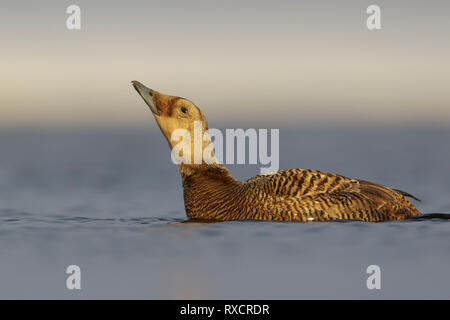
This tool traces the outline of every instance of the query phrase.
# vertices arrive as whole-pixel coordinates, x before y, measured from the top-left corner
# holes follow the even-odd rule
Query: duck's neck
[[[239,192],[242,182],[238,181],[231,176],[227,168],[219,164],[181,164],[179,167],[183,182],[185,207],[187,215],[192,218],[203,219],[215,219],[224,220],[223,216],[233,209],[236,204],[235,198]]]
[[[186,164],[182,163],[178,165],[180,173],[182,176],[183,180],[192,176],[202,176],[209,173],[210,174],[212,173],[230,177],[234,179],[230,174],[227,168],[217,162],[215,163],[208,164],[204,162],[200,164]]]

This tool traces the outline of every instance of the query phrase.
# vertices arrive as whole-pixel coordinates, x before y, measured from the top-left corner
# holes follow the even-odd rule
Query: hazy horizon
[[[0,35],[3,43],[0,64],[0,104],[1,108],[0,127],[67,126],[149,126],[153,119],[148,109],[130,85],[130,80],[138,80],[158,91],[188,98],[203,109],[212,127],[373,126],[433,126],[450,127],[450,84],[449,2],[436,1],[431,9],[425,1],[345,1],[338,4],[331,1],[312,2],[236,1],[219,2],[201,1],[184,2],[180,1],[162,2],[135,1],[123,3],[75,1],[81,8],[81,30],[71,31],[66,28],[66,9],[73,1],[43,1],[37,4],[19,1],[3,5],[0,15]],[[382,30],[369,31],[366,27],[366,7],[374,3],[381,7]]]

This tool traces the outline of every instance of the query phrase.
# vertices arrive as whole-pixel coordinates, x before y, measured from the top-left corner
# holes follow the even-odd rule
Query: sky
[[[211,127],[352,126],[450,126],[450,2],[437,0],[429,7],[429,1],[364,1],[131,1],[18,1],[2,3],[0,13],[0,127],[55,126],[145,126],[154,121],[149,110],[130,85],[131,80],[137,80],[162,93],[188,98],[204,111]],[[81,30],[69,30],[66,26],[66,7],[76,3],[81,9]],[[381,7],[381,30],[368,30],[366,9],[371,3]]]

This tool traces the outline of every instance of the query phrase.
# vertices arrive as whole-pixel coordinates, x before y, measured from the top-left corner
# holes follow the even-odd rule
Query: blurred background
[[[1,4],[0,21],[0,298],[333,298],[450,298],[450,231],[447,219],[373,224],[353,222],[312,223],[308,224],[237,222],[210,224],[186,224],[180,175],[170,160],[170,150],[147,107],[129,83],[135,79],[160,92],[188,98],[202,108],[213,128],[280,128],[280,169],[300,167],[329,171],[406,190],[424,201],[415,203],[422,212],[450,212],[450,82],[449,1],[339,1],[76,1],[17,1]],[[78,264],[82,272],[82,291],[69,291],[65,286],[67,265]],[[382,290],[366,289],[366,267],[377,263],[382,270]],[[381,30],[368,31],[366,8],[374,3],[381,7]],[[66,29],[67,7],[73,3],[81,7],[81,30]],[[231,174],[242,180],[259,173],[259,165],[230,165]]]
[[[257,1],[150,1],[114,2],[76,0],[81,9],[81,30],[67,30],[65,23],[68,16],[64,11],[73,1],[15,1],[1,6],[0,35],[2,43],[0,85],[1,126],[54,126],[147,125],[152,119],[130,86],[130,81],[136,79],[161,92],[188,98],[203,108],[211,123],[216,126],[314,126],[318,125],[367,126],[430,125],[448,126],[450,119],[450,96],[448,85],[450,81],[449,1],[391,1],[375,1],[381,8],[382,30],[369,31],[366,26],[366,9],[374,1]]]

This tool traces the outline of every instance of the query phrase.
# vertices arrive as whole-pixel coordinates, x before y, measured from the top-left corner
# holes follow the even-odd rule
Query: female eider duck
[[[406,197],[411,197],[418,200],[408,193],[367,181],[352,179],[336,174],[304,169],[283,170],[271,175],[259,175],[244,182],[234,179],[226,168],[215,161],[214,162],[201,160],[196,164],[179,163],[179,168],[182,178],[186,215],[192,219],[227,221],[228,220],[261,220],[306,222],[310,221],[355,220],[375,222],[391,220],[402,220],[421,214]],[[151,110],[162,132],[173,149],[178,142],[171,141],[172,133],[177,129],[186,129],[194,137],[194,122],[200,121],[206,131],[208,127],[204,113],[187,99],[162,94],[145,86],[136,80],[131,83]],[[210,138],[202,143],[203,151],[211,142]],[[192,138],[192,150],[195,142]]]

